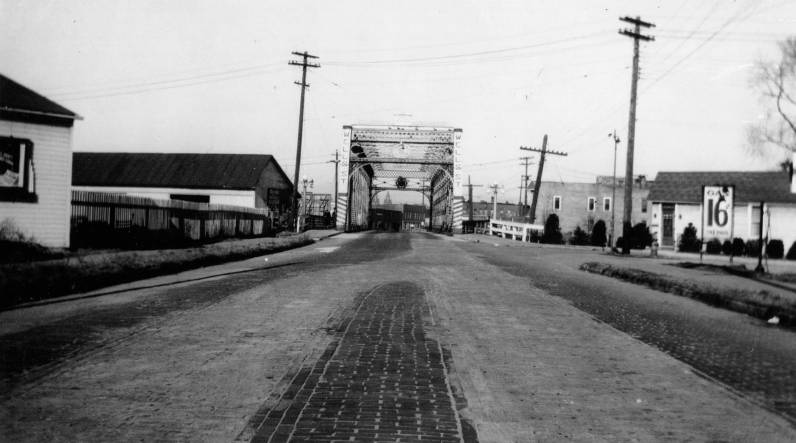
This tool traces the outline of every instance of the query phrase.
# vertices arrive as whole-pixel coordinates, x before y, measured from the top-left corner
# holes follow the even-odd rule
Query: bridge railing
[[[540,224],[533,224],[522,221],[518,221],[495,219],[490,219],[488,225],[488,235],[498,236],[504,238],[526,241],[530,241],[532,233],[536,232],[540,235],[544,230],[544,226]]]

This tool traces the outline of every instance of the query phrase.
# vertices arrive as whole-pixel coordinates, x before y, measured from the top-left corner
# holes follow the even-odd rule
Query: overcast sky
[[[455,126],[464,129],[464,167],[474,183],[505,185],[503,200],[516,201],[519,193],[521,145],[540,146],[544,133],[549,135],[549,147],[570,153],[566,158],[550,158],[543,179],[588,182],[612,172],[613,144],[607,135],[615,128],[621,138],[617,173],[623,175],[631,76],[632,40],[616,32],[625,25],[617,17],[636,14],[658,26],[646,31],[657,40],[642,44],[635,160],[635,171],[651,178],[661,170],[729,170],[772,169],[781,158],[753,158],[745,148],[745,127],[765,109],[748,81],[754,61],[777,56],[776,42],[796,32],[796,2],[783,0],[649,1],[371,1],[86,1],[0,0],[0,56],[2,73],[84,116],[74,127],[74,151],[273,153],[292,180],[296,145],[300,70],[288,65],[292,51],[307,51],[320,57],[321,68],[308,73],[302,174],[314,178],[317,193],[333,190],[333,164],[327,164],[342,139],[342,125],[362,123],[390,123]],[[475,192],[476,198],[488,198],[482,187]]]

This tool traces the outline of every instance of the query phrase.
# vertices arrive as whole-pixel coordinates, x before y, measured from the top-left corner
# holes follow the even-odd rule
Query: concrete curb
[[[668,276],[633,268],[618,267],[603,263],[595,262],[582,263],[579,269],[588,272],[607,276],[648,287],[657,290],[687,297],[715,306],[746,314],[760,319],[767,320],[775,316],[779,318],[779,324],[786,326],[796,326],[796,305],[781,297],[765,290],[753,291],[746,291],[738,289],[719,289],[707,284],[698,283],[693,281],[685,281]]]

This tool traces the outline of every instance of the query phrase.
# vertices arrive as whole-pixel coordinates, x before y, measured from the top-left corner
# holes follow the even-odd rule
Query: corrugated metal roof
[[[0,109],[7,111],[36,114],[75,119],[81,119],[77,114],[22,85],[0,74]]]
[[[72,184],[79,186],[133,187],[227,189],[254,189],[260,179],[262,172],[272,161],[285,181],[291,183],[274,158],[270,155],[238,154],[124,153],[103,153],[75,152],[73,158]]]
[[[788,173],[781,171],[766,172],[730,171],[714,171],[710,172],[659,172],[650,190],[648,201],[667,202],[700,203],[702,198],[702,186],[719,185],[735,185],[735,202],[741,202],[796,203],[796,194],[790,192],[790,179]]]

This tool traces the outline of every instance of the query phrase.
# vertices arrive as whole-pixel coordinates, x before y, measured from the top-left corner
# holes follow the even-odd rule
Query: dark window
[[[561,197],[559,196],[554,196],[554,200],[553,207],[554,205],[554,210],[561,210],[562,205],[561,202]]]
[[[596,199],[592,197],[589,197],[588,199],[587,206],[587,210],[590,211],[595,211],[596,201]]]
[[[0,200],[11,201],[36,202],[35,183],[35,170],[33,160],[33,144],[30,140],[11,137],[0,137]]]
[[[646,213],[647,211],[648,200],[646,198],[642,198],[641,201],[640,205],[641,207],[641,211],[642,213]]]
[[[191,202],[202,203],[209,203],[210,200],[209,195],[202,195],[180,194],[170,194],[170,199],[175,200]]]

